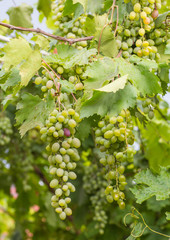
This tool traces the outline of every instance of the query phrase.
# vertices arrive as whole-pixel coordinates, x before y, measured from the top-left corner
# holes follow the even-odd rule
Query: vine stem
[[[125,217],[124,220],[125,227],[126,225],[125,219],[128,215],[137,219],[139,219],[139,217],[138,217],[133,213],[136,211],[142,220],[142,221],[145,226],[142,232],[142,235],[146,228],[147,228],[152,232],[159,235],[169,238],[170,238],[170,236],[156,231],[149,227],[141,213],[134,207],[132,209],[132,213],[125,214],[127,215]],[[134,230],[134,228],[131,233],[133,237],[133,233]],[[141,233],[139,236],[134,236],[135,237],[136,237],[136,238],[141,236]]]
[[[56,76],[59,80],[60,78],[60,76],[52,69],[48,63],[46,63],[46,62],[43,58],[42,60],[51,70]]]
[[[13,30],[22,31],[33,32],[41,34],[55,39],[61,41],[68,42],[69,44],[73,44],[77,42],[91,40],[95,37],[94,36],[84,37],[85,38],[70,39],[63,37],[51,34],[44,31],[38,28],[37,29],[31,28],[26,28],[20,27],[5,23],[1,22],[0,21],[0,25],[10,29]]]

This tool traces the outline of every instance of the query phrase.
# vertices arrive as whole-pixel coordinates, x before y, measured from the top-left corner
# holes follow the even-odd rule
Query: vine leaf
[[[0,86],[5,92],[8,88],[8,90],[12,87],[16,86],[17,85],[21,82],[21,78],[19,74],[19,70],[17,68],[13,68],[10,72],[7,73],[3,72],[5,73],[1,76],[0,74]],[[13,93],[13,88],[12,91]]]
[[[159,172],[160,168],[160,166],[165,166],[163,167],[170,165],[170,126],[166,121],[160,120],[154,120],[156,121],[149,122],[147,125],[146,129],[142,129],[142,135],[144,138],[146,143],[145,146],[145,154],[148,160],[149,160],[149,164],[152,169],[157,172]]]
[[[88,117],[97,114],[101,116],[103,116],[107,114],[117,115],[123,109],[127,109],[128,107],[132,107],[135,105],[136,101],[137,94],[136,90],[131,84],[127,84],[124,88],[119,90],[115,93],[109,93],[105,92],[95,91],[94,92],[93,96],[82,104],[81,111],[81,117]]]
[[[106,57],[104,58],[92,63],[92,64],[87,67],[86,71],[83,76],[88,78],[84,81],[85,89],[87,90],[91,90],[99,87],[100,88],[106,81],[110,81],[111,80],[116,76],[118,71],[117,64],[114,62],[113,62],[111,58]]]
[[[41,55],[39,50],[34,50],[36,51],[32,51],[32,52],[27,59],[26,62],[23,63],[20,68],[21,81],[21,85],[26,86],[27,86],[27,85],[32,77],[34,76],[41,66]]]
[[[54,54],[47,56],[44,58],[47,63],[57,63],[61,65],[65,68],[68,69],[75,66],[76,65],[83,65],[88,63],[88,58],[93,55],[95,55],[97,50],[95,49],[89,49],[91,50],[83,49],[79,50],[71,46],[63,44],[61,44],[56,47],[57,49],[57,53],[59,54]]]
[[[128,63],[127,61],[122,58],[118,58],[114,60],[119,64],[119,73],[122,75],[128,74],[128,78],[141,93],[145,96],[146,94],[151,95],[154,93],[156,94],[162,92],[162,90],[158,82],[159,82],[159,78],[153,73],[149,71],[146,67],[142,66],[136,66],[133,64]]]
[[[95,89],[96,91],[107,92],[111,92],[115,93],[116,92],[120,89],[123,89],[124,88],[127,81],[127,79],[128,75],[126,75],[122,77],[117,79],[114,81],[108,84],[101,88],[97,89]]]
[[[38,96],[33,96],[33,95],[29,93],[25,93],[22,97],[22,99],[17,105],[16,120],[17,125],[21,125],[20,129],[20,133],[22,137],[24,136],[27,131],[37,126],[38,125],[42,126],[49,115],[49,114],[55,107],[55,103],[51,95],[48,95],[47,99],[43,100]]]
[[[0,61],[4,62],[3,67],[6,71],[8,71],[10,67],[18,67],[20,71],[21,79],[21,84],[22,86],[26,86],[29,82],[30,80],[39,69],[41,66],[41,55],[39,50],[32,50],[32,49],[29,44],[25,39],[19,38],[17,39],[13,39],[8,43],[4,46],[3,51],[5,52],[4,56],[0,58]]]
[[[150,198],[155,195],[156,196],[156,200],[164,200],[170,197],[170,184],[169,186],[170,178],[170,173],[169,169],[165,168],[162,167],[159,175],[156,175],[152,173],[149,169],[145,170],[143,170],[135,176],[135,181],[137,185],[130,189],[135,196],[137,200],[136,202],[140,204],[146,200]]]
[[[81,3],[84,8],[85,12],[89,12],[94,13],[100,10],[102,6],[102,3],[105,1],[101,0],[97,0],[99,1],[93,0],[73,0],[74,3]]]
[[[146,67],[146,68],[150,69],[154,68],[156,71],[158,68],[158,64],[156,62],[149,59],[147,59],[141,58],[135,55],[132,55],[129,60],[131,62],[129,63],[134,63],[140,66]]]
[[[40,11],[42,11],[45,16],[48,17],[51,11],[51,0],[39,0],[38,3],[37,9]]]
[[[30,28],[33,26],[31,22],[31,15],[33,12],[33,8],[25,3],[22,3],[20,6],[14,7],[9,8],[8,12],[7,12],[9,16],[10,21],[10,25],[11,23],[12,25],[21,27]]]

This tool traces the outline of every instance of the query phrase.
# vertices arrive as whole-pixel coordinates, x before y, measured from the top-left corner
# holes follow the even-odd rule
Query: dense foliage
[[[48,27],[54,35],[44,32],[39,29],[27,29],[33,27],[31,17],[33,11],[32,7],[26,4],[10,7],[8,11],[9,21],[0,22],[0,39],[1,43],[0,60],[1,64],[0,77],[0,97],[1,101],[0,126],[0,239],[22,240],[40,239],[99,240],[153,240],[170,238],[170,172],[170,118],[169,105],[163,98],[169,91],[170,27],[170,13],[166,2],[159,0],[68,0],[50,1],[39,0],[37,6],[40,22],[45,18]]]

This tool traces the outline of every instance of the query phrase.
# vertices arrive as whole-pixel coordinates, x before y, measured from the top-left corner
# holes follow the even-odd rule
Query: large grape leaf
[[[89,90],[102,87],[103,83],[104,83],[107,81],[113,80],[117,73],[118,67],[117,69],[117,64],[110,58],[104,57],[106,58],[104,58],[92,63],[92,64],[88,66],[85,73],[84,72],[84,77],[86,77],[88,78],[84,81],[85,89],[89,89]]]
[[[27,131],[37,126],[38,125],[42,126],[49,115],[50,112],[55,108],[55,104],[54,100],[50,94],[45,100],[43,100],[37,96],[33,96],[32,94],[26,93],[22,96],[22,99],[17,105],[16,120],[17,125],[21,125],[20,129],[20,133],[22,137],[24,136]]]
[[[17,85],[21,82],[21,78],[19,74],[19,70],[17,68],[13,68],[11,71],[6,74],[4,71],[4,75],[0,76],[0,86],[5,92],[8,89]]]
[[[19,70],[20,70],[21,80],[21,85],[26,86],[30,80],[39,69],[41,66],[41,55],[39,50],[33,50],[25,39],[21,38],[17,38],[19,39],[13,39],[8,43],[4,46],[3,50],[5,54],[4,55],[0,60],[1,61],[3,62],[3,67],[7,72],[9,68],[13,66],[14,67],[18,66]]]
[[[150,166],[154,171],[159,172],[160,166],[166,166],[170,165],[170,126],[166,121],[162,120],[154,120],[156,121],[149,122],[147,125],[146,129],[142,129],[142,134],[145,139],[146,144],[145,145],[145,153],[146,157],[149,161]]]
[[[14,7],[9,8],[8,12],[7,12],[9,16],[10,22],[10,24],[21,27],[29,28],[33,26],[31,22],[31,15],[33,11],[33,8],[25,3],[22,3],[20,6]]]
[[[24,39],[20,37],[20,38],[17,39],[17,38],[12,39],[10,42],[5,45],[3,49],[4,53],[5,53],[3,57],[0,58],[0,62],[1,60],[3,63],[3,67],[6,71],[7,70],[12,66],[16,66],[20,63],[28,58],[32,52],[32,50],[28,42]]]
[[[123,89],[124,88],[127,81],[127,76],[129,75],[126,75],[122,77],[117,79],[114,81],[108,84],[101,88],[95,90],[98,90],[96,91],[107,92],[112,92],[114,93],[118,91],[119,89]]]
[[[129,60],[131,63],[136,63],[134,64],[140,65],[149,69],[153,69],[157,70],[158,68],[158,64],[156,62],[149,59],[147,59],[141,58],[135,55],[132,55]]]
[[[135,181],[137,185],[130,189],[135,196],[137,200],[136,202],[140,204],[146,200],[152,197],[152,196],[156,196],[156,200],[164,200],[169,198],[170,196],[170,170],[162,167],[160,171],[160,174],[158,175],[153,174],[149,169],[145,170],[143,170],[135,176]]]
[[[118,58],[114,60],[119,64],[119,73],[122,75],[128,74],[128,78],[139,91],[144,95],[148,94],[149,95],[157,94],[162,92],[162,90],[159,84],[159,79],[154,73],[149,71],[148,68],[145,67],[140,65],[138,66],[129,63],[125,60],[122,58]]]
[[[40,11],[42,11],[45,16],[48,17],[50,13],[51,9],[51,0],[39,0],[38,3],[37,9]]]
[[[98,11],[102,8],[102,2],[103,4],[104,0],[97,0],[99,1],[93,0],[73,0],[73,3],[81,3],[83,6],[85,11],[89,12],[94,13]]]
[[[39,50],[34,50],[29,56],[26,61],[26,62],[23,63],[20,67],[21,83],[21,85],[26,86],[29,82],[30,80],[35,74],[39,69],[41,66],[41,55]]]
[[[128,84],[127,84],[124,89],[121,89],[115,93],[111,93],[96,91],[94,91],[93,97],[83,103],[81,109],[81,117],[87,117],[91,116],[95,114],[102,116],[106,115],[107,113],[110,114],[116,115],[123,109],[127,109],[128,107],[132,107],[135,105],[136,101],[137,94],[136,90],[132,85]]]
[[[65,68],[68,69],[76,65],[83,65],[88,63],[88,58],[91,56],[96,54],[96,49],[88,49],[90,50],[85,49],[79,50],[71,46],[63,44],[61,44],[56,47],[57,49],[57,53],[59,54],[54,54],[47,56],[44,58],[47,63],[57,63],[61,65]]]

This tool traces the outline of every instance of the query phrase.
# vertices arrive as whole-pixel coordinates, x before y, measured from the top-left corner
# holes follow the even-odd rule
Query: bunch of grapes
[[[125,58],[129,58],[133,53],[140,57],[153,59],[159,62],[160,55],[156,46],[162,43],[167,41],[170,37],[165,24],[161,24],[160,28],[156,28],[155,21],[159,14],[157,9],[161,8],[161,0],[144,0],[139,2],[135,0],[131,0],[133,6],[133,11],[131,11],[124,21],[124,25],[118,26],[117,31],[117,44],[119,49],[122,50],[122,56]],[[131,1],[129,0],[124,0],[126,4]],[[114,25],[115,28],[115,22]]]
[[[83,178],[83,186],[87,194],[91,195],[90,199],[92,206],[94,210],[94,216],[93,220],[97,222],[95,226],[99,231],[100,234],[103,234],[104,232],[105,225],[107,224],[107,215],[105,210],[104,210],[107,204],[105,197],[104,199],[105,193],[105,189],[107,185],[107,181],[105,180],[104,175],[103,168],[100,167],[96,164],[92,163],[91,165],[85,168],[85,172]]]
[[[49,118],[46,122],[45,127],[41,128],[40,133],[42,134],[41,139],[44,141],[49,143],[46,148],[46,149],[49,154],[48,160],[50,165],[49,172],[53,176],[53,180],[50,183],[50,187],[55,189],[55,195],[51,199],[51,204],[59,215],[60,219],[64,220],[68,216],[72,215],[72,210],[67,205],[71,202],[70,193],[75,191],[75,187],[68,179],[75,180],[77,176],[74,171],[76,167],[76,162],[80,160],[80,157],[77,149],[80,147],[81,143],[79,139],[74,137],[76,130],[77,123],[81,121],[78,113],[76,113],[74,109],[62,110],[64,111],[60,112],[56,109],[50,114]]]
[[[55,21],[54,24],[60,31],[62,36],[73,39],[82,37],[84,36],[84,32],[83,27],[86,20],[86,16],[82,14],[79,18],[75,20],[75,21],[68,24],[67,23],[73,20],[73,14],[68,15],[70,16],[65,16],[63,13],[64,8],[65,0],[61,0],[56,3],[54,1],[52,4],[53,20]],[[75,44],[74,44],[78,49],[82,49],[83,47],[87,47],[87,41],[82,41]]]
[[[44,94],[44,98],[46,96],[49,91],[52,95],[53,96],[60,91],[59,82],[60,84],[60,79],[65,80],[66,80],[73,85],[70,85],[73,87],[76,92],[77,93],[78,93],[84,89],[84,84],[83,86],[82,80],[84,80],[84,78],[83,74],[86,68],[86,66],[75,66],[74,68],[70,69],[64,69],[63,66],[55,64],[54,64],[50,67],[52,67],[53,71],[50,70],[48,71],[44,69],[42,71],[42,78],[41,76],[37,76],[35,79],[35,84],[37,85],[41,85],[41,90]],[[64,95],[66,96],[62,96],[63,94],[60,95],[61,99],[60,100],[66,101],[68,104],[68,98],[66,94]]]
[[[124,190],[127,183],[126,178],[123,174],[125,170],[125,166],[124,166],[126,162],[132,162],[135,152],[132,147],[128,147],[134,143],[134,136],[132,132],[133,128],[133,123],[130,114],[129,110],[122,110],[120,114],[116,117],[112,116],[111,117],[107,116],[98,123],[98,127],[95,130],[95,139],[97,146],[100,150],[100,151],[105,153],[103,158],[100,159],[100,163],[105,167],[106,176],[105,176],[108,184],[105,190],[106,198],[109,203],[111,203],[116,200],[120,208],[120,209],[124,209],[125,205],[124,201],[125,197],[124,193],[122,191]]]
[[[148,98],[141,98],[141,100],[139,100],[139,105],[140,105],[139,107],[143,113],[147,115],[149,118],[149,119],[153,119],[154,117],[154,109],[156,105],[155,100],[156,99],[152,98],[146,97]]]
[[[14,132],[13,131],[10,119],[8,117],[4,116],[1,115],[0,120],[0,145],[3,146],[9,143],[11,138],[10,139],[10,135]]]

